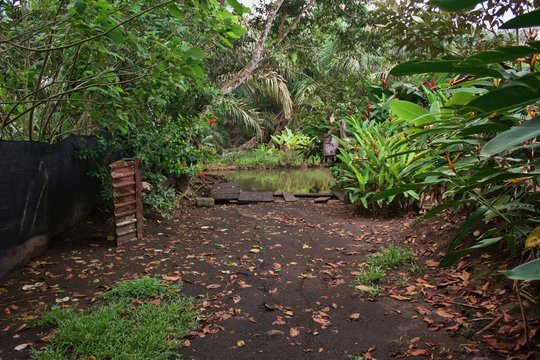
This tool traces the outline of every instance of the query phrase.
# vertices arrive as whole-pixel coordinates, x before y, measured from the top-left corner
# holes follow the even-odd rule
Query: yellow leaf
[[[244,347],[246,345],[244,340],[238,340],[237,342],[237,346],[240,347]]]
[[[248,252],[253,253],[260,253],[261,250],[257,248],[253,248]]]
[[[527,238],[525,245],[525,249],[529,249],[536,248],[540,247],[540,226],[538,226],[531,232]]]

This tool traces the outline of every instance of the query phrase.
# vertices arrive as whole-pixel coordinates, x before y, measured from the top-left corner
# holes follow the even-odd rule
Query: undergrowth
[[[311,164],[315,165],[320,163],[320,159],[312,157],[307,160],[301,153],[294,151],[285,151],[276,149],[271,147],[260,146],[251,150],[230,152],[216,158],[211,164],[217,166],[226,166],[228,165],[237,166],[241,168],[268,168],[291,167],[299,167],[305,164]]]
[[[196,313],[193,300],[178,293],[178,286],[162,284],[158,279],[143,278],[120,283],[102,297],[112,301],[107,304],[83,310],[56,307],[45,313],[40,320],[40,325],[55,327],[55,335],[49,344],[39,352],[34,352],[32,358],[37,360],[66,359],[153,359],[164,360],[178,357],[177,351],[183,336],[196,326]]]

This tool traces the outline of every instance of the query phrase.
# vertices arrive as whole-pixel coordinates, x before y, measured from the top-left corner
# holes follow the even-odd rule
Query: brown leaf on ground
[[[422,315],[431,315],[432,313],[432,311],[422,306],[417,306],[419,307],[416,307],[417,312]]]
[[[290,328],[289,334],[291,337],[295,337],[299,335],[299,331],[295,328]]]
[[[373,353],[374,352],[376,351],[376,347],[370,347],[363,355],[366,360],[374,360]]]
[[[436,312],[437,315],[444,318],[451,319],[455,317],[456,316],[448,312],[443,309],[437,309]]]
[[[354,313],[352,314],[348,317],[349,322],[350,321],[358,321],[360,318],[360,313]]]
[[[206,289],[216,289],[221,287],[221,285],[219,284],[210,284],[206,286]]]
[[[249,284],[242,280],[238,282],[238,285],[242,288],[250,288],[253,286]]]
[[[164,275],[163,274],[162,279],[166,281],[176,282],[180,280],[180,277],[178,276],[168,276]]]
[[[411,298],[402,296],[400,295],[394,294],[390,294],[389,296],[394,299],[395,299],[399,301],[404,301],[411,300]]]
[[[407,354],[409,356],[421,356],[428,355],[428,350],[426,349],[408,349]]]
[[[319,316],[316,316],[312,318],[314,322],[318,323],[323,329],[328,328],[331,324],[331,322],[327,319],[325,319]]]
[[[439,265],[439,261],[437,261],[433,259],[428,259],[425,263],[427,266],[432,267],[438,267]]]
[[[277,330],[273,329],[275,330],[271,330],[267,332],[266,331],[266,335],[271,336],[284,336],[285,334],[285,332],[280,330]]]

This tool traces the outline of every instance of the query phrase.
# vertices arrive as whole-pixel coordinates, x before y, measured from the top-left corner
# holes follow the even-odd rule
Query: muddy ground
[[[455,221],[442,218],[420,223],[414,215],[390,219],[358,217],[352,208],[337,201],[319,205],[306,200],[298,202],[249,205],[224,205],[209,209],[197,208],[187,203],[183,204],[175,219],[169,221],[148,219],[146,225],[147,239],[118,248],[106,238],[113,230],[101,217],[95,217],[76,226],[54,242],[44,254],[4,280],[0,292],[0,356],[4,359],[22,359],[30,357],[30,348],[39,349],[49,340],[52,331],[32,324],[42,311],[59,302],[64,306],[86,307],[101,301],[98,295],[120,280],[144,276],[156,276],[172,283],[182,281],[184,293],[201,299],[200,326],[187,336],[179,350],[185,359],[346,359],[355,355],[384,359],[400,358],[473,359],[533,358],[538,347],[531,343],[527,349],[520,313],[509,307],[500,321],[479,335],[474,334],[500,315],[501,306],[516,304],[511,283],[495,273],[493,255],[479,253],[467,258],[451,270],[441,270],[436,267],[445,247],[456,228]],[[373,299],[361,294],[353,286],[354,280],[369,255],[391,244],[414,251],[417,266],[405,266],[389,271],[381,283],[381,294]],[[531,339],[535,335],[538,322],[529,315]],[[13,351],[18,344],[31,344],[26,350]]]

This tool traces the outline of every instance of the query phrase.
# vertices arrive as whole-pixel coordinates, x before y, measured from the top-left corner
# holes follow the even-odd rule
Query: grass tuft
[[[387,248],[381,248],[380,252],[368,257],[367,268],[361,269],[354,283],[355,288],[361,292],[366,294],[372,297],[376,296],[380,293],[380,289],[376,285],[379,281],[383,279],[386,273],[385,270],[408,263],[411,271],[416,267],[413,254],[408,250],[396,247],[392,245]]]
[[[109,291],[103,294],[103,298],[108,299],[131,299],[133,298],[141,300],[153,298],[160,295],[170,295],[178,289],[178,285],[177,287],[162,283],[159,279],[155,278],[145,277],[122,282],[118,284]]]
[[[41,351],[33,353],[32,359],[38,360],[95,358],[100,359],[149,359],[164,360],[178,357],[177,350],[181,343],[182,337],[195,327],[197,314],[194,305],[194,299],[186,297],[175,292],[172,286],[162,286],[158,279],[144,278],[121,283],[108,293],[108,298],[114,298],[111,303],[81,311],[72,309],[54,308],[44,314],[39,324],[56,327],[54,339]],[[159,302],[149,302],[136,305],[131,301],[131,297],[141,298],[149,298],[163,293],[165,288],[170,297]]]

